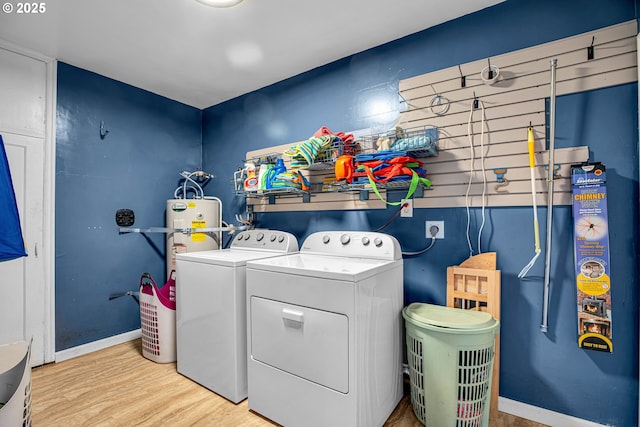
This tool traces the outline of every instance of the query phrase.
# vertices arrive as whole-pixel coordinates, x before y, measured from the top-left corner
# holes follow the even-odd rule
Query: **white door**
[[[29,256],[8,261],[0,262],[0,325],[0,343],[7,343],[22,340],[33,340],[32,351],[32,366],[39,365],[44,362],[45,313],[49,313],[44,300],[44,266],[42,261],[43,223],[43,166],[44,162],[43,141],[37,138],[5,133],[2,133],[17,201],[23,235]]]
[[[45,194],[51,192],[52,184],[48,180],[52,179],[53,115],[53,75],[55,63],[49,59],[11,47],[6,49],[1,46],[0,52],[0,134],[3,138],[17,201],[23,235],[29,256],[0,263],[0,344],[21,340],[33,341],[31,356],[31,365],[36,366],[53,360],[52,269],[52,194]],[[45,172],[48,178],[45,182]]]

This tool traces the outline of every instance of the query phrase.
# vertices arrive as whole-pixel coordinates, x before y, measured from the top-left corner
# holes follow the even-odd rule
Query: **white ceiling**
[[[246,0],[234,8],[218,9],[205,6],[193,0],[50,0],[43,3],[46,10],[39,14],[16,14],[17,1],[8,0],[15,7],[12,13],[0,12],[0,38],[11,43],[198,108],[205,108],[367,49],[402,37],[501,2],[501,0]]]

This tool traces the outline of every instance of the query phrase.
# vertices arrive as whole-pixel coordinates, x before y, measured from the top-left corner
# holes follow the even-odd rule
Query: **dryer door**
[[[348,393],[349,376],[348,363],[348,318],[344,315],[252,296],[251,300],[251,355],[253,359],[302,378],[343,393]]]

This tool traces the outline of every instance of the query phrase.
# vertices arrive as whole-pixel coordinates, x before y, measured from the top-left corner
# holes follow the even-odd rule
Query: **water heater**
[[[166,214],[166,227],[179,229],[220,228],[222,224],[219,200],[199,199],[171,199],[167,201]],[[166,241],[167,277],[170,277],[170,272],[175,269],[177,253],[191,252],[218,249],[220,248],[221,231],[211,232],[196,232],[192,230],[191,234],[178,231],[168,231]]]

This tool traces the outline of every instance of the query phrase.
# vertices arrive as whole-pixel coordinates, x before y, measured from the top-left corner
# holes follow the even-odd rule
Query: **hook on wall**
[[[434,86],[431,83],[431,87],[435,94],[435,96],[430,100],[429,107],[432,113],[439,116],[446,114],[450,106],[450,102],[449,99],[443,96],[435,90]]]
[[[587,49],[587,59],[590,60],[594,59],[594,47],[595,35],[594,37],[593,35],[591,44]]]
[[[505,177],[506,172],[507,174],[507,168],[495,168],[497,169],[493,169],[493,170],[496,175],[497,179],[497,183],[494,188],[497,193],[505,193],[509,191],[505,189],[501,189],[501,187],[506,187],[509,183],[509,182]]]
[[[480,75],[482,82],[486,85],[491,85],[495,84],[498,80],[500,73],[500,71],[498,67],[494,65],[491,65],[490,58],[487,58],[488,66],[481,71]]]
[[[105,128],[105,124],[104,121],[101,121],[100,124],[100,137],[101,139],[105,139],[106,136],[109,132],[109,130]]]
[[[462,88],[466,87],[466,78],[462,72],[461,66],[459,64],[458,66],[461,78],[461,86]]]
[[[475,91],[473,92],[474,96],[473,105],[473,109],[478,109],[479,107],[479,100],[477,96],[476,95]]]

